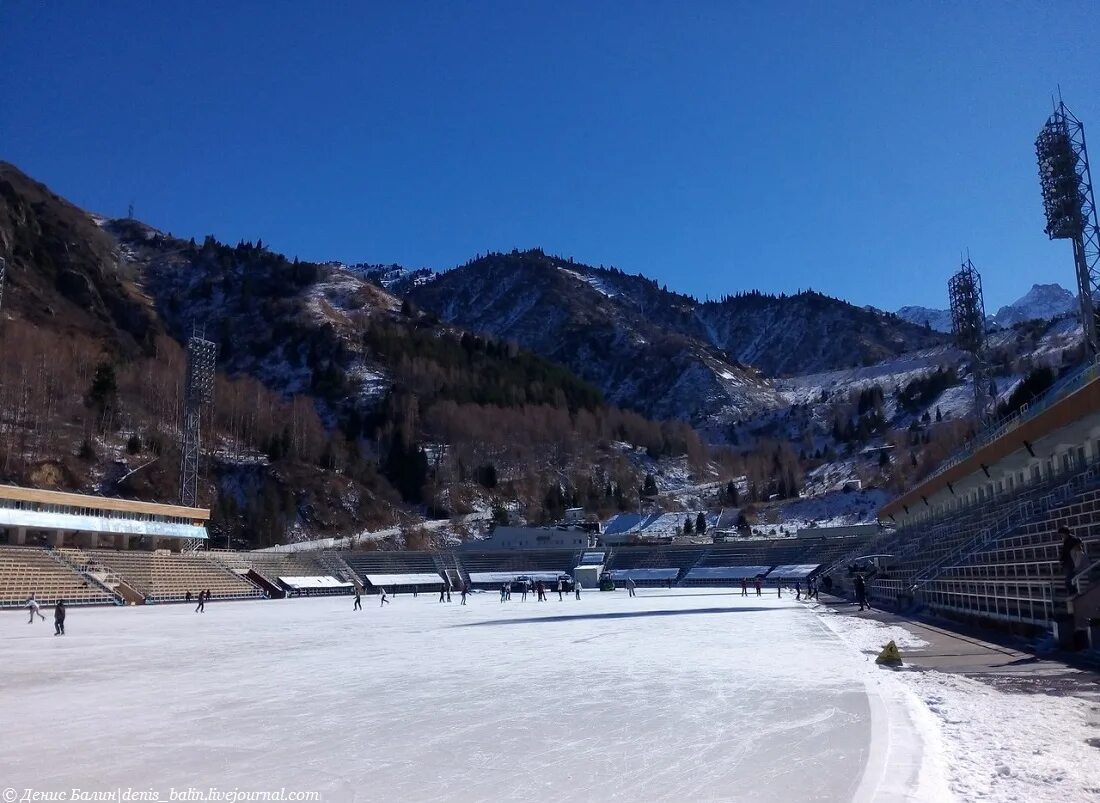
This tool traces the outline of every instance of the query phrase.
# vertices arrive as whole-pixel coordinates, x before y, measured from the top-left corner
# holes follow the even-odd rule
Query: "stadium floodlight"
[[[217,347],[214,343],[205,339],[203,334],[197,332],[188,340],[188,359],[185,392],[185,405],[181,449],[180,505],[195,508],[198,504],[198,482],[201,445],[201,413],[203,408],[213,402]]]
[[[1052,239],[1068,239],[1072,241],[1082,323],[1087,353],[1094,358],[1100,353],[1095,301],[1100,293],[1100,234],[1083,125],[1060,100],[1037,137],[1036,150],[1046,223],[1044,231]]]
[[[992,411],[994,399],[990,389],[992,383],[987,355],[985,332],[986,322],[981,278],[969,256],[948,282],[953,334],[957,346],[971,355],[972,372],[974,385],[975,415],[981,420],[988,418]]]

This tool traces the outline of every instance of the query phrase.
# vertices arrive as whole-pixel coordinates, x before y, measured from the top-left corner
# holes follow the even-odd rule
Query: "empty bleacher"
[[[70,563],[79,567],[86,572],[94,572],[99,567],[104,567],[115,574],[144,597],[146,602],[183,601],[189,591],[193,596],[204,590],[209,590],[212,599],[240,599],[261,597],[262,593],[254,585],[206,557],[198,554],[183,554],[158,551],[87,550],[66,548],[60,551]]]
[[[51,605],[62,599],[69,605],[114,604],[119,600],[93,581],[89,580],[47,551],[36,547],[0,547],[0,608],[22,607],[33,592],[41,606]]]
[[[372,588],[384,587],[389,591],[407,591],[440,586],[444,582],[436,563],[434,553],[399,551],[364,551],[339,552],[339,557],[356,575],[361,585]]]
[[[319,581],[302,583],[298,579],[310,578],[334,577],[338,580],[346,579],[339,576],[342,572],[335,571],[324,565],[322,552],[244,552],[224,550],[209,550],[200,554],[233,572],[263,587],[269,595],[280,597],[288,593],[297,594],[307,586],[311,595],[330,593],[348,593],[349,588]]]
[[[553,550],[495,551],[462,550],[456,554],[472,586],[488,586],[498,584],[503,576],[537,575],[544,580],[562,574],[571,574],[582,554],[576,550],[559,549]]]

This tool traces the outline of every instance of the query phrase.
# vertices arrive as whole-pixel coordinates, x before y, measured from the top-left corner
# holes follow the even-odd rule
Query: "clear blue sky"
[[[0,155],[84,207],[121,216],[133,199],[137,217],[177,235],[262,240],[293,257],[451,267],[480,252],[530,246],[647,275],[702,298],[754,287],[777,293],[810,286],[861,304],[946,306],[945,282],[967,246],[984,277],[990,310],[1023,294],[1035,280],[1073,286],[1070,245],[1045,239],[1032,145],[1056,85],[1087,127],[1100,162],[1100,2],[739,3],[547,2],[110,2],[0,0]]]

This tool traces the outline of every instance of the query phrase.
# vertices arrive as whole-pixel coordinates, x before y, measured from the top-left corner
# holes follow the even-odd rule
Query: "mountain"
[[[412,289],[408,297],[417,305],[463,328],[510,340],[565,365],[600,388],[611,402],[638,410],[651,417],[683,419],[697,424],[731,421],[782,405],[770,383],[711,344],[688,333],[692,327],[672,328],[669,323],[682,315],[691,318],[693,301],[656,289],[646,279],[607,275],[534,250],[507,254],[491,254],[450,271]],[[703,326],[696,322],[693,328],[702,333]]]
[[[937,309],[918,306],[904,306],[895,313],[901,319],[920,326],[926,326],[932,330],[944,333],[951,333],[953,327],[950,310]]]
[[[659,286],[652,280],[613,269],[592,267],[534,251],[491,254],[444,273],[410,290],[409,296],[416,304],[468,329],[510,339],[562,363],[599,386],[609,399],[655,416],[721,424],[782,406],[767,376],[771,376],[864,365],[909,351],[941,344],[943,336],[877,311],[858,307],[811,291],[783,297],[753,293],[705,303]]]
[[[1025,321],[1034,320],[1050,320],[1065,314],[1075,312],[1077,308],[1077,298],[1073,293],[1057,284],[1034,284],[1026,294],[1012,304],[1001,307],[992,318],[997,325],[1006,328]]]
[[[643,476],[631,457],[638,451],[656,460],[688,455],[693,466],[706,466],[707,449],[686,423],[656,421],[609,405],[598,389],[561,365],[501,339],[472,334],[396,297],[379,285],[391,279],[415,285],[418,274],[293,261],[257,242],[220,243],[215,237],[183,240],[135,220],[111,220],[88,214],[7,164],[0,164],[0,253],[7,261],[0,340],[0,481],[165,501],[176,497],[182,388],[186,361],[183,345],[196,329],[218,345],[215,403],[204,417],[205,456],[200,500],[212,508],[210,531],[217,543],[247,546],[392,526],[399,520],[416,544],[429,537],[415,528],[426,517],[460,520],[514,511],[530,521],[555,520],[570,505],[605,514],[638,507]],[[686,396],[700,391],[695,382],[683,388]]]
[[[1057,284],[1034,284],[1026,294],[1011,304],[1003,306],[993,315],[987,315],[987,322],[992,326],[1007,328],[1026,321],[1039,320],[1050,321],[1063,315],[1075,313],[1077,309],[1077,300],[1073,293]],[[896,314],[899,318],[922,326],[927,323],[933,330],[948,333],[952,330],[951,311],[917,306],[906,306],[898,310]]]

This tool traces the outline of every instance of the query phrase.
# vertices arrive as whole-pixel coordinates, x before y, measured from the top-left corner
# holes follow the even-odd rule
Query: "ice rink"
[[[330,801],[619,800],[763,801],[949,799],[935,760],[934,732],[887,678],[805,606],[786,597],[743,598],[726,590],[644,590],[633,600],[624,591],[528,602],[499,603],[497,593],[472,594],[469,605],[439,604],[435,595],[401,596],[380,610],[377,597],[364,597],[364,611],[353,613],[351,597],[209,604],[204,615],[185,605],[70,610],[66,636],[54,638],[52,620],[28,625],[25,612],[0,613],[4,676],[0,693],[1,785],[18,789],[155,789],[164,801],[170,788],[313,791]]]

